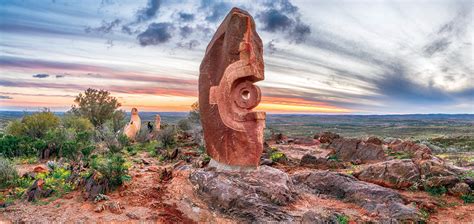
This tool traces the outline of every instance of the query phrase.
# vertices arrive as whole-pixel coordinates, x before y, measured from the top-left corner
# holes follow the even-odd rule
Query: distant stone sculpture
[[[137,134],[140,130],[141,126],[141,120],[138,114],[138,110],[136,108],[132,108],[131,113],[131,119],[129,123],[125,126],[124,130],[124,134],[131,140],[135,140]]]
[[[161,120],[161,118],[159,114],[157,114],[155,118],[155,129],[156,131],[160,130]]]
[[[261,97],[260,89],[252,83],[264,80],[264,69],[262,41],[256,32],[254,20],[248,12],[234,7],[221,24],[207,47],[205,55],[200,67],[199,88],[199,106],[207,152],[218,166],[229,167],[235,166],[240,167],[257,167],[263,150],[263,131],[265,124],[266,112],[255,112],[251,110],[259,104]]]

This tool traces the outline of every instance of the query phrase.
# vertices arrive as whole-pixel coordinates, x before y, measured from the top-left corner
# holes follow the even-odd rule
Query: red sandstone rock
[[[254,20],[247,12],[237,8],[233,8],[219,27],[208,46],[203,60],[200,67],[199,88],[199,106],[207,153],[218,162],[229,165],[252,167],[258,166],[263,149],[263,129],[265,125],[265,113],[251,111],[259,104],[261,96],[260,89],[253,83],[264,79],[264,69],[262,41],[256,32]]]
[[[157,114],[155,118],[155,130],[160,130],[161,120],[161,119],[160,115]]]
[[[141,120],[138,114],[138,110],[136,108],[132,108],[131,113],[131,118],[130,122],[126,125],[124,129],[124,133],[130,140],[134,141],[137,134],[138,133],[139,133],[141,126]]]

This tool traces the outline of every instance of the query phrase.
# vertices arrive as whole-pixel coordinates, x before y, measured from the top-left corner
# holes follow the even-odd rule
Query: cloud
[[[258,12],[256,17],[263,25],[263,30],[273,33],[285,33],[286,38],[288,38],[291,42],[300,43],[304,42],[307,36],[309,36],[311,32],[310,26],[302,22],[301,21],[301,15],[297,7],[292,4],[289,0],[280,0],[278,1],[270,1],[265,3],[264,5],[266,9],[260,12]]]
[[[423,52],[427,57],[431,57],[438,53],[444,52],[449,49],[453,42],[459,42],[455,40],[462,36],[463,32],[464,34],[469,25],[472,21],[472,5],[465,5],[467,6],[460,5],[457,13],[454,18],[448,21],[441,26],[436,33],[433,34],[434,37],[423,47]]]
[[[168,42],[171,38],[172,36],[172,32],[174,28],[173,24],[169,23],[151,23],[146,30],[138,35],[137,38],[141,46],[156,45]]]
[[[192,88],[183,88],[183,85],[174,86],[170,85],[149,84],[145,86],[141,85],[129,85],[125,86],[121,85],[110,85],[88,84],[80,85],[82,84],[64,83],[49,83],[27,82],[18,82],[6,80],[0,80],[0,86],[16,87],[27,88],[46,88],[67,91],[73,91],[80,92],[88,88],[101,89],[105,89],[109,91],[118,93],[135,94],[144,94],[166,96],[184,96],[182,97],[197,96],[197,86],[193,84]]]
[[[276,41],[273,39],[267,43],[266,46],[267,53],[272,54],[276,52],[277,50],[277,49],[274,43]]]
[[[49,74],[36,74],[31,77],[38,78],[45,78],[49,77]]]
[[[111,69],[105,67],[90,65],[76,63],[72,63],[56,61],[50,61],[31,59],[16,57],[0,56],[0,68],[16,68],[23,69],[27,68],[32,69],[45,69],[64,70],[87,71],[94,71],[99,72],[106,71],[110,73]]]
[[[5,100],[14,99],[12,97],[3,95],[0,95],[0,100]]]
[[[216,22],[221,19],[223,19],[225,15],[229,12],[232,7],[233,6],[229,3],[220,1],[208,0],[202,0],[200,5],[199,10],[203,10],[207,12],[207,16],[205,18],[206,21],[211,22]]]
[[[178,14],[181,21],[188,22],[193,21],[195,19],[195,15],[191,13],[179,12]]]
[[[263,30],[271,32],[284,31],[288,29],[293,26],[294,21],[280,11],[275,9],[270,9],[265,11],[258,15],[258,17],[263,24],[264,25]]]
[[[183,38],[187,38],[191,33],[192,35],[193,30],[194,29],[189,26],[184,26],[179,28],[180,30],[180,34]]]
[[[144,8],[137,11],[136,16],[136,22],[140,23],[141,22],[147,21],[155,17],[160,8],[161,4],[161,1],[159,0],[149,0],[147,6]]]
[[[181,42],[177,44],[177,46],[182,48],[193,49],[200,45],[200,42],[196,40],[191,40],[187,42]]]
[[[88,33],[95,33],[104,34],[111,33],[113,29],[114,28],[120,25],[121,21],[120,19],[116,19],[110,22],[106,22],[105,20],[102,21],[102,25],[98,27],[93,28],[91,27],[90,26],[85,28],[85,32]]]
[[[449,93],[442,89],[435,87],[432,81],[428,81],[428,85],[423,85],[415,82],[408,78],[409,74],[402,65],[398,65],[391,70],[383,74],[382,78],[374,80],[374,83],[378,89],[380,94],[384,95],[392,100],[412,104],[421,105],[445,103],[453,99],[452,98]]]

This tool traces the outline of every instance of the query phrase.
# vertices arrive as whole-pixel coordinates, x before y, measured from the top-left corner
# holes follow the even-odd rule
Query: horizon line
[[[307,113],[303,112],[299,113],[288,113],[270,112],[266,112],[267,114],[274,115],[306,115],[329,116],[396,116],[419,115],[474,115],[474,113],[418,113],[400,113],[388,114],[390,113],[384,114],[377,113],[375,114],[353,113]],[[189,113],[189,111],[141,111],[143,112],[138,112],[141,113]],[[5,110],[0,108],[0,112],[39,112],[40,110],[41,109],[35,110]],[[56,113],[64,113],[68,111],[66,110],[60,110],[58,111],[50,110],[51,112]],[[128,115],[131,112],[125,111]]]

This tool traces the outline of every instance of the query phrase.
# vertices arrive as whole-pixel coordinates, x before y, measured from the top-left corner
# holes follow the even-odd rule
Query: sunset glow
[[[330,1],[166,1],[154,1],[156,7],[150,8],[149,0],[133,1],[40,1],[26,0],[22,1],[2,1],[0,27],[0,110],[37,110],[44,107],[59,111],[68,110],[78,94],[88,88],[105,89],[118,97],[124,111],[136,106],[142,111],[187,111],[197,99],[199,67],[207,45],[226,13],[235,6],[248,10],[255,18],[257,30],[264,44],[265,80],[257,83],[262,89],[262,102],[256,109],[274,113],[311,113],[376,114],[409,113],[474,113],[474,72],[472,60],[473,14],[471,1],[433,1],[413,3],[406,1],[378,1],[371,3],[363,1],[352,1],[341,3]]]

